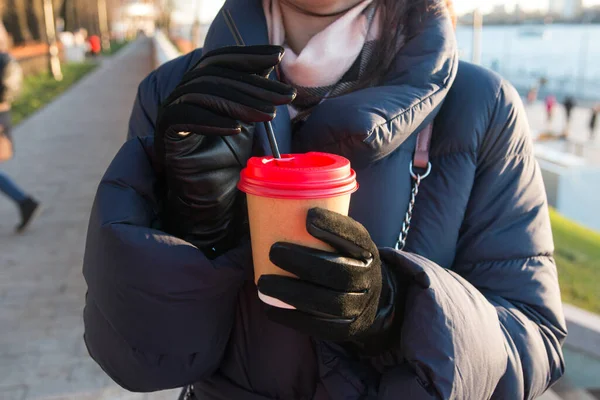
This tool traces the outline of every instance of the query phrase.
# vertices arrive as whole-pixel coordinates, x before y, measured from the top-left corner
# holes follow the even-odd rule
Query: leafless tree
[[[15,44],[21,44],[33,41],[46,41],[46,34],[43,9],[43,0],[0,0],[0,16],[7,30],[13,38]],[[52,0],[55,17],[64,19],[64,28],[68,31],[74,31],[80,28],[84,28],[91,34],[100,34],[98,4],[97,0]],[[106,0],[109,10],[120,5],[120,0]],[[109,27],[111,13],[109,13]]]
[[[13,37],[15,44],[19,44],[21,43],[33,41],[33,36],[29,28],[27,8],[28,4],[28,0],[5,0],[4,3],[2,19],[7,30]]]

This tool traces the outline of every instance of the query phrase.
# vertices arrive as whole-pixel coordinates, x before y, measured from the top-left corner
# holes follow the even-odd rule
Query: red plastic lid
[[[352,193],[358,189],[355,171],[351,169],[350,163],[346,158],[336,155],[325,153],[310,152],[312,153],[282,155],[282,159],[275,159],[271,157],[254,157],[249,160],[247,166],[241,173],[241,177],[238,188],[245,193],[263,197],[290,199],[313,199],[334,197]]]

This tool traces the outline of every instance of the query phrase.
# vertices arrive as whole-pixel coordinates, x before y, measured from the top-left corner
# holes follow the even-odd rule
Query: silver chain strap
[[[410,202],[402,224],[402,228],[396,244],[395,249],[401,251],[405,248],[408,235],[411,226],[411,222],[415,204],[421,182],[430,175],[432,166],[429,162],[426,171],[423,175],[414,172],[413,161],[411,161],[409,168],[412,179],[412,186]]]
[[[193,393],[193,386],[191,385],[189,385],[185,388],[183,398],[182,400],[188,400],[192,399]]]

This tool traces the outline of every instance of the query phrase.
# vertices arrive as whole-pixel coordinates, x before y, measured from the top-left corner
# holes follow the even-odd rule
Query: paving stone
[[[151,70],[152,49],[150,39],[141,39],[108,60],[73,88],[14,129],[17,150],[16,158],[2,165],[2,171],[43,203],[43,211],[26,234],[18,236],[13,234],[14,225],[18,222],[17,208],[2,195],[0,200],[0,400],[97,399],[143,398],[140,394],[130,394],[117,386],[90,358],[83,343],[82,309],[84,304],[85,284],[81,272],[89,214],[98,183],[109,163],[125,140],[129,116],[137,91],[138,84]]]
[[[28,389],[26,385],[8,386],[5,387],[0,385],[0,399],[5,400],[22,400],[26,397]]]
[[[32,374],[35,374],[39,365],[39,361],[41,357],[40,353],[5,353],[0,355],[0,385],[5,386],[15,386],[27,384]]]

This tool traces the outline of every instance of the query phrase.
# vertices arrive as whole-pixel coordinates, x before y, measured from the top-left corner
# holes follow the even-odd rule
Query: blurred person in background
[[[440,0],[228,0],[225,5],[232,15],[247,46],[237,46],[222,14],[215,18],[203,47],[162,66],[141,83],[130,121],[129,138],[110,165],[99,186],[90,219],[83,270],[88,287],[84,316],[86,345],[91,356],[117,383],[132,391],[147,392],[189,385],[184,398],[203,400],[332,399],[533,399],[562,377],[564,366],[561,345],[566,335],[545,190],[520,96],[511,85],[489,70],[459,60],[450,9]],[[272,120],[282,153],[331,152],[350,159],[361,187],[352,197],[349,217],[319,209],[309,210],[305,226],[312,235],[338,249],[336,254],[284,242],[271,246],[271,261],[299,278],[263,275],[255,286],[243,195],[235,187],[249,156],[271,154],[263,122]],[[409,235],[398,239],[414,186],[421,179]],[[279,300],[287,309],[270,306],[260,301],[259,294]],[[412,160],[425,167],[411,169]]]
[[[87,55],[90,49],[89,41],[87,40],[88,36],[87,30],[83,28],[79,28],[73,32],[73,47],[71,52],[72,54],[72,62],[84,62]]]
[[[538,88],[535,86],[528,91],[527,98],[527,102],[529,105],[533,105],[537,100],[538,94]]]
[[[547,115],[547,122],[550,123],[552,122],[554,111],[557,101],[555,96],[551,94],[548,94],[545,99],[545,103]]]
[[[600,104],[598,104],[591,108],[591,116],[589,124],[590,132],[590,141],[594,141],[595,140],[597,125],[598,114],[600,113]]]
[[[101,40],[99,36],[97,35],[91,35],[88,40],[90,55],[91,53],[92,57],[97,57],[100,53],[102,49],[101,46]]]
[[[565,109],[566,120],[565,125],[565,132],[568,132],[570,125],[573,110],[576,106],[576,102],[573,96],[568,95],[570,96],[566,96],[564,100],[563,105]]]
[[[22,84],[22,70],[18,63],[12,58],[8,52],[8,35],[2,23],[0,21],[0,163],[12,159],[14,151],[11,132],[12,128],[11,119],[11,105],[21,88]],[[39,211],[39,203],[19,187],[5,174],[0,171],[0,191],[17,205],[20,212],[21,220],[16,229],[17,234],[25,231]]]

